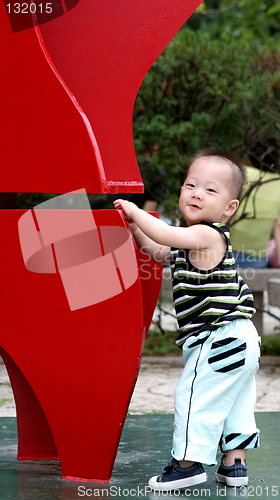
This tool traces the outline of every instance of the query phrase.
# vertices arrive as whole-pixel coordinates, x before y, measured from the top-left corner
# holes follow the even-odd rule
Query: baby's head
[[[182,213],[189,225],[197,223],[201,220],[212,222],[226,222],[234,213],[239,205],[239,201],[242,195],[242,189],[245,179],[245,175],[242,164],[231,154],[218,148],[212,148],[199,151],[193,159],[187,173],[187,177],[181,191],[179,206]]]
[[[228,177],[228,166],[231,170],[231,191],[233,198],[240,200],[242,196],[243,186],[246,181],[246,175],[243,164],[239,158],[227,151],[220,148],[214,147],[210,147],[212,148],[203,149],[199,151],[194,157],[191,162],[188,171],[195,162],[203,158],[213,159],[215,162],[219,162],[221,167],[220,172],[220,177],[222,178],[224,173],[225,179]]]

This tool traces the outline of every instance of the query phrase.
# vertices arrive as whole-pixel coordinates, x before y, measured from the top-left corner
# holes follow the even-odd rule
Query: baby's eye
[[[195,185],[191,183],[187,183],[186,185],[185,183],[185,186],[189,187],[193,187],[191,188],[195,187]]]
[[[215,192],[213,193],[217,192],[212,188],[207,188],[206,191],[211,192]]]

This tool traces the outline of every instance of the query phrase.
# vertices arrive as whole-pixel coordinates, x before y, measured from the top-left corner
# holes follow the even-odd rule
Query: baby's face
[[[194,162],[191,166],[184,184],[181,189],[181,194],[179,204],[181,212],[189,225],[196,224],[203,220],[207,222],[223,222],[234,213],[238,205],[238,201],[232,205],[233,197],[231,190],[233,173],[230,165],[225,161],[208,157],[204,157]]]

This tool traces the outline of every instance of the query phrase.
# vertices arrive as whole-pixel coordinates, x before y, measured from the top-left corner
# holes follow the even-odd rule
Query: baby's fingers
[[[113,204],[115,209],[123,209],[123,206],[121,202],[123,200],[118,199],[114,201]]]

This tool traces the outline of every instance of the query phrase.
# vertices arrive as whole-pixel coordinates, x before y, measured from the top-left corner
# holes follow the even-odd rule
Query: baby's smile
[[[200,210],[202,208],[200,207],[196,204],[192,203],[194,204],[189,204],[189,206],[191,209],[195,209],[196,211],[196,209]]]

